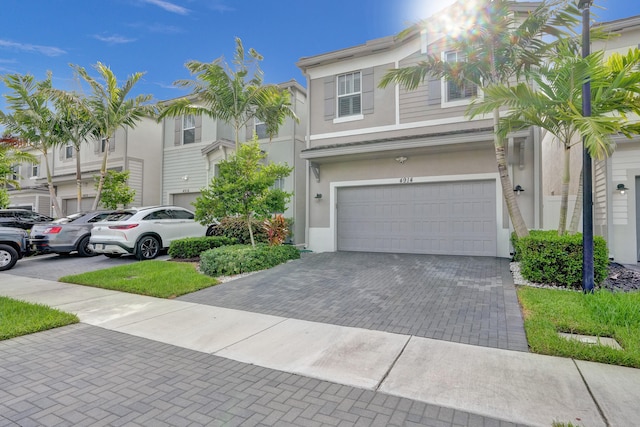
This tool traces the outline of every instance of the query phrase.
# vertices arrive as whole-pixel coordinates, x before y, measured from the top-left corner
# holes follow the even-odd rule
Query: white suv
[[[195,221],[193,212],[180,207],[172,206],[155,206],[136,209],[126,210],[112,214],[104,222],[96,223],[91,231],[90,244],[95,252],[113,258],[128,254],[133,254],[140,260],[147,260],[155,258],[162,249],[168,248],[173,240],[189,237],[196,237],[205,236],[207,228]]]

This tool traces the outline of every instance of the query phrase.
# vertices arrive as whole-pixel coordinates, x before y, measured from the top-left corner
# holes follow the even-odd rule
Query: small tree
[[[108,170],[104,178],[100,203],[105,209],[117,209],[119,205],[125,206],[131,203],[134,199],[135,195],[135,191],[128,186],[127,182],[129,178],[129,171],[118,172],[112,170]],[[94,176],[96,190],[100,183],[100,176]]]
[[[3,188],[0,188],[0,209],[6,209],[9,205],[10,201],[9,196],[7,189]]]
[[[265,218],[271,215],[275,207],[283,209],[293,194],[271,188],[277,179],[289,176],[292,170],[289,166],[264,162],[266,155],[261,152],[259,145],[255,139],[253,143],[244,144],[240,146],[238,152],[227,160],[223,160],[219,165],[219,176],[212,179],[209,186],[201,190],[201,196],[194,202],[196,219],[203,224],[209,224],[220,218],[227,216],[241,216],[246,220],[249,230],[252,245],[256,246],[251,223],[252,218]]]

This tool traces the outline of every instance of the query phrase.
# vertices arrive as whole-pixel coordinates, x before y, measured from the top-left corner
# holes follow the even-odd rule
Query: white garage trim
[[[330,207],[330,224],[328,229],[322,228],[310,228],[310,242],[313,250],[322,251],[337,251],[337,220],[336,216],[337,210],[337,193],[339,188],[344,187],[372,186],[401,184],[401,178],[391,178],[389,179],[380,179],[334,182],[330,183],[329,199]],[[426,183],[487,180],[491,180],[495,181],[496,195],[496,221],[497,257],[510,257],[509,242],[510,230],[501,227],[503,215],[503,199],[498,173],[485,173],[483,174],[452,175],[417,177],[406,177],[412,179],[411,183]]]

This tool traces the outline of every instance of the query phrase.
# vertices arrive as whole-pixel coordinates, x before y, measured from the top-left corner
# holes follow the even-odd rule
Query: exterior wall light
[[[617,185],[616,191],[617,191],[622,195],[624,195],[626,191],[630,190],[629,189],[625,187],[626,186],[622,183],[621,183]]]
[[[314,197],[316,199],[320,199],[322,198],[322,194],[321,193],[317,193]]]
[[[408,159],[407,157],[403,156],[400,156],[395,158],[395,160],[401,164],[404,164]]]
[[[521,192],[523,192],[525,191],[522,186],[518,184],[514,188],[514,192],[519,196]]]

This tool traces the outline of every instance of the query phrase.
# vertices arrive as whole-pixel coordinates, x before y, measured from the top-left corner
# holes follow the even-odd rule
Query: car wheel
[[[16,263],[19,256],[16,250],[12,247],[4,244],[0,244],[0,271],[8,270],[12,268]]]
[[[109,253],[105,253],[104,255],[109,258],[120,258],[121,256],[121,254]]]
[[[138,242],[136,246],[136,257],[140,260],[150,260],[155,258],[158,256],[160,249],[160,244],[157,238],[150,236],[143,236]]]
[[[95,256],[96,254],[93,250],[92,246],[89,243],[90,236],[84,236],[80,241],[77,247],[77,251],[80,257],[86,257]]]

